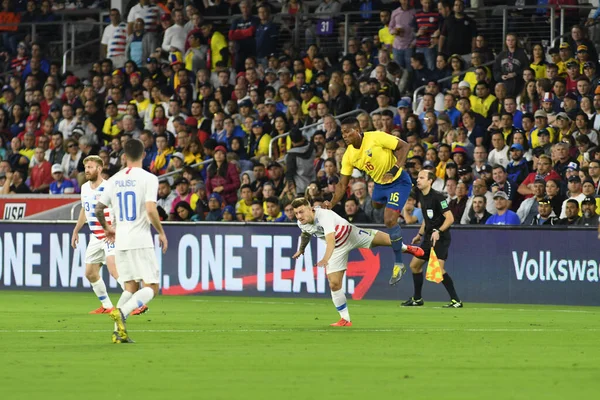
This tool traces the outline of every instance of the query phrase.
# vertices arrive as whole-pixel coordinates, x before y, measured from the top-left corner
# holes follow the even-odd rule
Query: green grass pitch
[[[422,308],[401,308],[397,302],[379,301],[348,302],[354,324],[352,328],[329,328],[339,317],[329,299],[278,299],[222,297],[160,297],[151,302],[149,314],[130,318],[128,324],[130,335],[138,343],[130,345],[111,344],[112,323],[107,315],[87,315],[88,311],[99,306],[92,293],[42,293],[2,291],[0,295],[0,399],[178,399],[445,399],[597,399],[600,383],[600,309],[588,307],[530,306],[467,304],[464,309],[441,309],[439,304],[428,303]]]

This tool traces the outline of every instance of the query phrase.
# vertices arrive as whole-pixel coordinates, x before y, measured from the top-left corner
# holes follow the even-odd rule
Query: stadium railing
[[[185,169],[183,168],[176,170],[165,174],[158,177],[160,182],[168,179],[170,177],[180,173]],[[214,160],[211,158],[195,164],[190,165],[191,168],[196,168],[202,165],[206,165],[211,163]]]
[[[269,145],[269,158],[272,159],[273,155],[273,144],[281,138],[289,136],[290,132],[289,131],[274,137],[270,140]],[[338,123],[341,118],[347,117],[356,114],[362,113],[367,111],[360,109],[356,109],[339,115],[334,117]],[[318,122],[301,128],[299,129],[303,132],[311,128],[314,128],[318,126],[323,124],[323,122]]]

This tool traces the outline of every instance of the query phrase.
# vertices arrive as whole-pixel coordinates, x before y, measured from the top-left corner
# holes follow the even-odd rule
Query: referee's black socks
[[[423,276],[423,272],[418,272],[420,273],[413,273],[414,294],[414,295],[413,299],[418,300],[422,298],[422,296]]]
[[[443,276],[443,280],[442,282],[444,286],[451,298],[452,299],[457,301],[460,302],[460,300],[455,290],[452,278],[451,278],[447,272]],[[422,276],[421,278],[421,283],[422,281]]]

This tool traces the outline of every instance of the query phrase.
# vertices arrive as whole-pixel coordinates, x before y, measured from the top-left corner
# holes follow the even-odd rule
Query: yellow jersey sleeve
[[[269,153],[269,145],[271,140],[271,136],[268,134],[266,134],[261,137],[258,147],[257,152],[263,155],[268,155]]]
[[[356,151],[353,146],[348,146],[342,158],[341,166],[341,170],[340,171],[341,175],[351,176],[354,168],[352,160],[351,153],[357,152]]]

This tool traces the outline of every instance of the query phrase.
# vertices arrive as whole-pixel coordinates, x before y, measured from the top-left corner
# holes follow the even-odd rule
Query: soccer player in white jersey
[[[124,145],[127,167],[116,174],[110,179],[96,206],[96,215],[106,233],[107,241],[116,243],[116,261],[118,273],[125,284],[125,289],[115,308],[109,315],[115,323],[115,330],[112,336],[113,343],[131,342],[126,329],[126,318],[135,309],[147,304],[159,293],[159,271],[150,224],[157,230],[163,253],[167,250],[168,242],[159,218],[156,204],[158,189],[158,177],[142,169],[144,153],[144,145],[139,139],[131,139]],[[111,205],[114,210],[116,230],[109,225],[104,217],[104,210]],[[139,281],[142,281],[144,286],[140,289]]]
[[[326,241],[326,248],[324,256],[316,265],[325,268],[331,291],[332,300],[341,317],[338,322],[331,324],[331,326],[352,326],[345,295],[342,289],[342,282],[344,274],[347,268],[348,256],[351,250],[359,248],[369,248],[381,246],[391,247],[392,243],[388,234],[377,230],[359,228],[353,225],[333,211],[317,207],[313,209],[307,199],[299,198],[291,202],[300,228],[302,232],[299,249],[293,256],[295,260],[302,255],[312,236]],[[424,253],[422,249],[415,246],[405,245],[404,252],[418,256]]]
[[[85,258],[86,268],[85,274],[101,304],[99,308],[90,312],[90,314],[103,314],[112,311],[113,305],[108,295],[106,286],[99,272],[105,262],[110,274],[122,285],[118,278],[118,274],[115,266],[114,243],[108,243],[105,239],[105,231],[99,223],[95,213],[96,204],[106,186],[106,181],[102,178],[101,173],[103,166],[103,160],[97,156],[87,156],[84,161],[86,182],[81,188],[81,199],[82,207],[76,225],[73,230],[71,243],[73,248],[78,247],[79,237],[79,232],[86,222],[86,220],[92,234],[86,250]],[[106,207],[104,213],[108,225],[112,224],[112,211]]]

